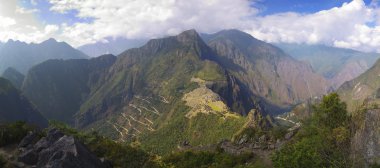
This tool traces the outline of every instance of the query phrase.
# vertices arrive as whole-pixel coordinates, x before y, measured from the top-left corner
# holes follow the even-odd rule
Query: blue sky
[[[327,10],[332,8],[341,6],[344,3],[348,3],[352,0],[256,0],[251,6],[255,8],[259,9],[259,15],[262,16],[288,12],[293,12],[306,14],[310,13],[314,13],[323,10]],[[63,14],[50,11],[52,4],[47,1],[43,0],[37,0],[38,4],[33,5],[30,0],[22,0],[20,2],[23,7],[31,9],[36,7],[40,11],[37,15],[38,19],[43,22],[49,24],[54,24],[67,23],[68,25],[72,25],[78,22],[90,23],[94,20],[91,18],[80,18],[76,17],[78,13],[76,10],[70,10]],[[367,5],[371,4],[371,0],[363,0]]]
[[[106,42],[110,39],[115,38],[137,39],[156,38],[169,35],[174,35],[188,29],[195,29],[199,32],[206,33],[213,33],[225,29],[240,29],[263,41],[272,42],[322,44],[338,47],[349,48],[364,51],[373,51],[380,52],[380,8],[377,0],[235,0],[215,0],[209,1],[199,0],[78,0],[7,0],[0,3],[0,30],[0,41],[6,41],[10,39],[19,40],[27,42],[40,42],[52,37],[58,40],[67,42],[75,47],[98,42]]]
[[[40,12],[36,13],[36,17],[42,22],[46,23],[47,24],[58,24],[65,23],[69,25],[72,25],[78,22],[83,22],[88,23],[92,21],[92,19],[90,18],[80,18],[76,17],[78,13],[76,10],[72,10],[68,11],[64,14],[53,12],[49,9],[52,7],[52,4],[47,1],[43,0],[35,0],[37,1],[34,1],[38,3],[34,4],[29,0],[21,0],[23,1],[19,1],[20,5],[28,9],[32,9],[35,8],[39,10],[39,11]]]
[[[319,11],[324,10],[330,9],[334,7],[338,7],[345,3],[351,2],[351,0],[263,0],[261,1],[257,1],[254,7],[258,7],[261,11],[262,16],[263,15],[268,15],[272,14],[288,12],[307,13],[314,13]],[[367,4],[371,4],[371,0],[365,0],[366,5]]]

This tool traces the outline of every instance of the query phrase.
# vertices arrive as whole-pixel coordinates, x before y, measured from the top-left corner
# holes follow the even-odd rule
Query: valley
[[[53,136],[51,131],[58,127],[67,141],[73,141],[80,149],[83,144],[91,147],[89,152],[95,153],[97,157],[106,157],[113,165],[123,165],[117,160],[124,158],[112,154],[114,147],[100,152],[93,147],[101,143],[122,148],[130,155],[129,150],[138,150],[142,156],[152,158],[140,162],[161,167],[185,162],[182,157],[212,157],[239,158],[249,167],[280,167],[298,150],[310,150],[314,152],[332,152],[338,163],[345,167],[347,163],[341,162],[353,151],[341,150],[342,145],[352,145],[356,159],[351,164],[376,164],[379,155],[376,144],[374,154],[366,155],[371,149],[361,143],[376,143],[378,139],[376,130],[377,114],[378,91],[380,84],[377,80],[379,72],[378,63],[370,64],[377,56],[355,56],[362,53],[334,48],[317,47],[322,54],[329,53],[351,58],[346,62],[341,62],[338,69],[324,69],[325,63],[312,62],[315,56],[304,57],[298,45],[291,51],[292,46],[281,44],[274,45],[261,41],[246,33],[235,29],[225,30],[212,34],[200,34],[192,28],[177,35],[150,40],[139,48],[128,49],[116,56],[109,54],[91,58],[84,58],[79,56],[74,59],[62,59],[50,58],[35,65],[30,64],[30,69],[19,71],[11,66],[5,70],[0,81],[0,121],[4,126],[4,130],[13,128],[10,124],[20,120],[46,130],[29,129],[40,132],[41,136]],[[12,160],[14,153],[4,153],[9,163],[24,165],[29,163]],[[315,165],[330,164],[330,161],[304,163],[298,159],[297,164],[305,165],[310,164]],[[332,147],[321,146],[317,148],[307,143],[319,145],[330,132],[326,143]],[[26,127],[15,127],[13,131],[25,131],[22,135],[26,136]],[[97,158],[93,158],[100,165],[107,166],[105,162],[98,162]],[[291,57],[291,52],[300,53],[297,57]],[[38,160],[37,165],[49,164]],[[362,136],[372,138],[368,142]],[[19,137],[17,143],[21,143],[23,137]],[[51,145],[60,142],[52,140]],[[358,161],[364,156],[365,162]],[[45,43],[55,43],[52,39]],[[64,157],[59,162],[65,163]],[[244,164],[237,161],[233,164]],[[81,53],[74,49],[73,53]],[[373,121],[368,115],[374,116]]]

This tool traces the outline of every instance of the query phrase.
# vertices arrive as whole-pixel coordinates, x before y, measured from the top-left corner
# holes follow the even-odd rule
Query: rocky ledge
[[[50,129],[47,134],[47,136],[40,139],[35,133],[30,133],[23,139],[19,145],[20,155],[18,156],[18,160],[21,164],[25,164],[20,167],[36,167],[59,168],[107,168],[112,166],[101,160],[88,150],[87,147],[80,142],[74,137],[65,135],[57,129]]]

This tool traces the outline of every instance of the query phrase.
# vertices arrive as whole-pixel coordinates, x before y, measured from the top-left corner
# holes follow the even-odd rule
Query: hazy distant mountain
[[[18,89],[21,89],[22,84],[24,80],[25,76],[19,72],[15,69],[11,67],[10,67],[8,68],[7,68],[1,76],[2,77],[10,81],[13,85],[14,86]]]
[[[342,99],[348,103],[350,109],[353,110],[360,106],[365,99],[372,100],[379,102],[380,98],[380,60],[378,60],[370,69],[356,78],[350,81],[346,82],[338,89],[338,93],[341,95]]]
[[[139,47],[146,43],[147,41],[148,40],[139,39],[135,39],[115,38],[117,39],[112,38],[108,38],[106,43],[102,42],[98,42],[93,44],[89,44],[78,47],[79,50],[92,57],[96,57],[105,54],[110,54],[117,55],[128,49],[133,48]]]
[[[48,60],[31,68],[25,79],[22,89],[25,94],[37,107],[46,118],[61,121],[72,124],[74,120],[74,115],[93,88],[96,88],[96,84],[100,77],[99,75],[105,72],[107,68],[114,63],[116,57],[112,55],[107,55],[89,59],[58,60]],[[106,81],[101,81],[99,82],[103,83]]]
[[[38,125],[42,127],[47,127],[47,121],[33,106],[15,87],[13,87],[11,83],[7,80],[3,78],[0,78],[0,123],[4,123],[18,121],[24,121],[29,123]]]
[[[33,43],[29,44],[23,42],[10,40],[6,43],[1,46],[0,51],[0,73],[4,73],[2,72],[9,67],[12,67],[16,69],[20,72],[24,74],[33,66],[47,60],[52,59],[73,59],[88,58],[88,56],[77,50],[73,48],[65,42],[58,42],[54,39],[50,39],[38,44]]]
[[[311,64],[311,65],[315,71],[330,80],[335,88],[339,87],[342,84],[346,81],[352,80],[370,68],[380,56],[380,54],[374,53],[366,53],[353,50],[349,49],[338,48],[321,45],[292,44],[275,44],[282,49],[287,53],[297,59]]]

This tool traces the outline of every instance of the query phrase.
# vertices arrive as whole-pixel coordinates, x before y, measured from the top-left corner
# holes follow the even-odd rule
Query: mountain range
[[[64,42],[58,42],[54,39],[49,39],[41,43],[36,44],[34,43],[28,44],[23,42],[10,40],[4,44],[0,45],[0,74],[4,72],[7,68],[11,67],[15,69],[25,75],[29,69],[33,66],[43,62],[50,59],[73,59],[88,58],[88,56],[81,52],[75,49],[66,43]]]
[[[174,151],[188,150],[205,151],[215,148],[220,153],[237,153],[248,150],[269,160],[269,154],[282,147],[297,142],[302,136],[311,137],[309,142],[314,142],[314,133],[319,135],[318,129],[330,130],[333,138],[346,136],[352,140],[353,149],[360,151],[352,154],[362,154],[368,157],[366,162],[373,163],[369,158],[375,158],[370,152],[373,147],[378,151],[376,144],[377,134],[378,110],[368,109],[377,107],[368,103],[380,103],[380,65],[379,54],[362,52],[320,45],[290,44],[272,44],[261,41],[242,31],[232,29],[210,34],[199,34],[194,30],[187,30],[177,35],[148,40],[143,46],[143,41],[130,41],[123,39],[110,39],[109,44],[99,43],[78,48],[93,57],[89,57],[65,43],[51,39],[39,44],[28,44],[16,41],[0,44],[0,62],[0,73],[0,124],[18,121],[22,121],[45,128],[49,121],[72,132],[60,122],[90,133],[88,135],[74,134],[85,139],[86,143],[92,144],[91,139],[105,137],[163,156]],[[311,118],[314,122],[325,121],[326,117],[321,114],[326,111],[330,111],[329,115],[338,121],[343,116],[351,119],[349,124],[342,120],[342,127],[330,129],[315,127],[315,123],[299,122]],[[350,124],[354,125],[351,138],[346,131]],[[350,116],[346,116],[346,103],[340,102],[340,98],[347,103]],[[112,52],[121,54],[106,54],[111,46],[115,47]],[[366,108],[362,114],[357,112],[364,104]],[[319,115],[313,115],[315,108],[320,108]],[[335,90],[339,95],[334,93],[324,97],[321,96]],[[337,106],[332,109],[328,106],[332,101]],[[329,117],[326,125],[333,125]],[[334,116],[337,110],[342,116]],[[307,132],[312,126],[315,132]],[[330,133],[325,131],[322,138]],[[123,45],[126,50],[121,52]],[[319,138],[318,142],[325,142]]]
[[[22,90],[26,95],[48,119],[63,121],[84,130],[96,130],[105,135],[123,141],[130,141],[139,139],[145,148],[158,152],[172,150],[180,141],[188,141],[193,144],[198,145],[216,143],[222,139],[231,137],[242,128],[247,121],[246,115],[253,113],[263,116],[284,112],[296,104],[312,97],[321,96],[329,90],[329,84],[322,76],[314,73],[311,66],[291,57],[275,46],[256,39],[250,35],[237,30],[228,30],[209,35],[207,39],[203,38],[194,30],[188,30],[176,36],[150,40],[143,47],[130,49],[117,56],[106,55],[91,59],[59,60],[52,60],[44,62],[30,69],[23,83]],[[164,141],[166,145],[158,149],[152,148]]]
[[[345,82],[338,90],[338,92],[342,97],[342,99],[348,103],[349,107],[349,109],[354,110],[358,108],[365,102],[379,102],[380,94],[380,64],[379,59],[370,69],[362,74],[356,78],[350,81]]]
[[[106,54],[110,54],[117,55],[128,49],[133,48],[140,47],[147,42],[147,40],[141,39],[135,39],[115,38],[107,38],[106,41],[102,42],[97,42],[92,44],[88,44],[78,47],[77,49],[90,56],[91,57],[95,57]]]
[[[274,44],[296,59],[302,61],[309,63],[318,74],[322,75],[331,82],[332,86],[336,89],[345,82],[354,79],[367,70],[375,63],[378,58],[380,58],[380,54],[376,53],[367,53],[354,50],[350,49],[339,48],[322,45],[293,44],[285,43],[281,43],[277,44]]]

